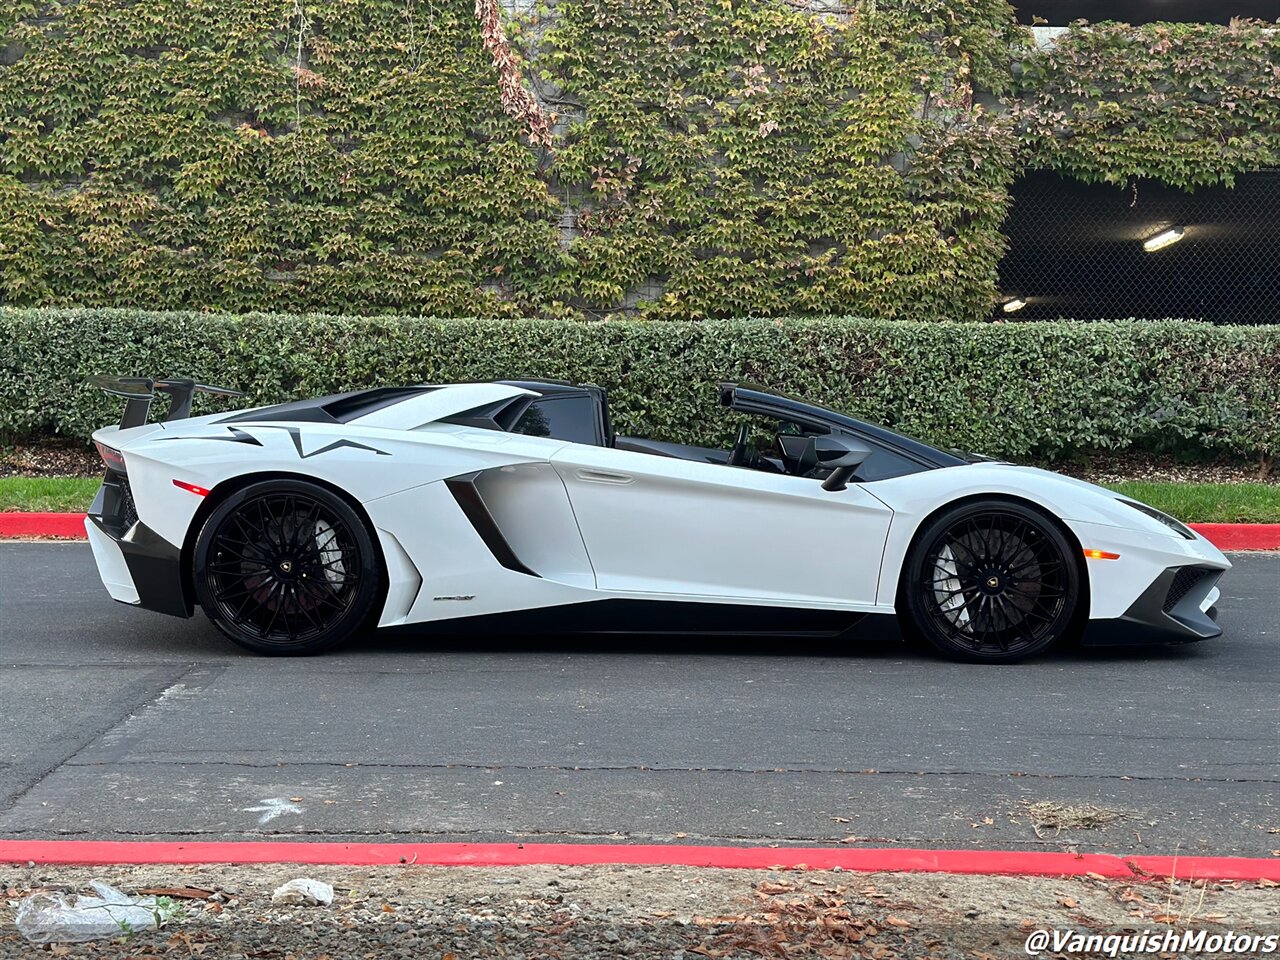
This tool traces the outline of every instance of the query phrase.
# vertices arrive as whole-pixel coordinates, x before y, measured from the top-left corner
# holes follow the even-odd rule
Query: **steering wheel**
[[[726,461],[727,465],[745,467],[752,466],[755,459],[754,445],[750,442],[750,426],[745,422],[740,425],[734,444]]]

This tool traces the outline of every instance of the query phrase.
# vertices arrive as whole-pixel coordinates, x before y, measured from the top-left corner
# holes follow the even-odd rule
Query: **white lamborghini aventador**
[[[1231,565],[1215,547],[1172,517],[1093,485],[1048,472],[940,450],[886,429],[758,388],[722,383],[718,396],[738,435],[728,451],[613,434],[604,389],[561,382],[521,381],[379,388],[227,414],[190,417],[193,392],[234,393],[182,380],[102,377],[94,385],[127,399],[123,422],[93,435],[108,471],[85,524],[102,580],[115,600],[188,618],[197,604],[231,641],[264,654],[315,654],[367,628],[431,624],[448,631],[856,635],[862,621],[889,616],[951,658],[1011,663],[1071,637],[1095,643],[1180,642],[1216,636],[1217,580]],[[164,422],[146,422],[156,393],[172,398]]]

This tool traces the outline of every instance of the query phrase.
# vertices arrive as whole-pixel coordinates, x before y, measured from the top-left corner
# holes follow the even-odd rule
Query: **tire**
[[[263,655],[309,655],[327,650],[350,638],[368,622],[380,591],[382,575],[375,544],[363,520],[346,501],[323,487],[301,480],[260,481],[230,495],[213,510],[200,530],[193,552],[193,582],[200,605],[216,627],[238,646]]]
[[[1076,632],[1081,604],[1081,573],[1076,551],[1057,525],[1032,508],[1008,501],[992,499],[961,504],[936,516],[919,533],[904,568],[898,611],[906,626],[948,658],[971,663],[1013,663],[1039,654]]]

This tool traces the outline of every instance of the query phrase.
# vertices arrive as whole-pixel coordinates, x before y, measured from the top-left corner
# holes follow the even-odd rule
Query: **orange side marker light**
[[[1094,549],[1084,549],[1084,556],[1088,559],[1111,560],[1116,560],[1120,558],[1120,554]]]
[[[200,497],[204,497],[210,495],[210,490],[197,485],[185,482],[177,479],[173,479],[173,484],[177,487],[192,493]]]

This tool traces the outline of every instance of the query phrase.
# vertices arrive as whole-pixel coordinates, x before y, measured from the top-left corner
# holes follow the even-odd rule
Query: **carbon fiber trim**
[[[118,545],[139,598],[138,605],[145,609],[188,619],[195,608],[186,593],[181,572],[181,550],[166,541],[143,523],[136,522],[121,536],[119,526],[91,513],[89,519]]]

